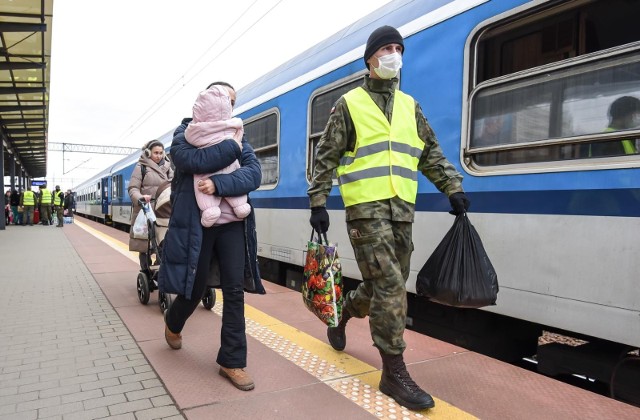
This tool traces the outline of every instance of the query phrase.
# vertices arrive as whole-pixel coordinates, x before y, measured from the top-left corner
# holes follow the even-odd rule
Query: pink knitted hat
[[[196,100],[192,109],[193,113],[193,122],[209,122],[227,120],[231,118],[232,112],[232,107],[229,93],[225,87],[218,85],[214,85],[208,89],[200,92]]]

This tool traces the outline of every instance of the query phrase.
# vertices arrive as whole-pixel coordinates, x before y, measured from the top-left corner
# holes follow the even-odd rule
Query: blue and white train
[[[463,331],[467,323],[490,339],[497,330],[493,321],[477,321],[487,314],[502,315],[515,322],[511,335],[528,341],[530,331],[555,330],[640,348],[640,139],[640,127],[610,129],[609,105],[621,96],[640,98],[640,33],[637,29],[640,2],[623,0],[395,0],[239,90],[235,113],[245,121],[245,133],[262,163],[262,187],[251,195],[257,218],[259,249],[263,275],[291,286],[298,282],[310,233],[308,190],[315,148],[336,98],[362,82],[365,70],[362,58],[367,36],[380,25],[393,25],[405,38],[404,66],[400,75],[400,88],[419,101],[446,155],[464,176],[463,186],[472,203],[469,216],[480,235],[498,275],[500,286],[497,305],[480,311],[450,310],[415,296],[416,274],[453,222],[447,198],[423,177],[419,182],[411,273],[408,283],[411,323],[431,333],[444,335],[454,326]],[[78,187],[77,212],[128,225],[130,206],[126,188],[137,154],[122,161]],[[328,239],[338,244],[345,277],[360,279],[346,232],[343,204],[336,185],[327,201],[331,222]],[[636,153],[591,154],[593,143],[633,142]],[[160,138],[169,147],[171,131]]]

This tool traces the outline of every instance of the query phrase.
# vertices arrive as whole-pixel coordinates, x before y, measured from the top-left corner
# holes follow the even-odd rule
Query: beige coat
[[[173,178],[173,172],[170,162],[165,158],[158,165],[147,157],[143,153],[133,171],[128,188],[128,192],[133,205],[133,209],[131,215],[131,227],[141,208],[138,201],[143,195],[149,195],[153,198],[159,186],[165,182],[170,182]],[[136,252],[146,252],[148,248],[147,240],[133,238],[133,230],[130,229],[129,250]],[[142,174],[140,165],[145,165],[147,170],[143,181]]]

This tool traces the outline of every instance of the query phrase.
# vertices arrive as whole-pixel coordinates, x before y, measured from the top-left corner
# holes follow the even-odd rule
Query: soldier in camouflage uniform
[[[396,28],[384,26],[375,30],[368,39],[364,59],[369,71],[362,86],[343,95],[336,103],[317,148],[313,180],[309,190],[311,213],[310,223],[317,232],[325,233],[330,225],[325,203],[332,187],[332,174],[336,169],[345,209],[348,233],[363,280],[356,289],[347,294],[342,318],[338,327],[328,328],[328,339],[334,349],[343,350],[346,344],[345,325],[351,317],[363,318],[368,315],[372,338],[382,357],[383,367],[380,390],[408,408],[421,409],[434,407],[434,400],[412,380],[407,371],[402,355],[406,345],[403,339],[407,310],[406,283],[410,268],[410,257],[413,250],[412,236],[418,171],[422,172],[438,189],[449,197],[454,214],[464,213],[470,206],[461,186],[462,177],[445,157],[418,103],[409,96],[399,91],[397,73],[402,64],[403,40]],[[389,173],[388,161],[405,162],[396,173],[396,167]],[[376,120],[372,126],[389,130],[381,134],[371,131],[369,120]],[[359,161],[358,171],[350,172],[348,167]],[[382,153],[389,155],[382,159],[374,160]]]

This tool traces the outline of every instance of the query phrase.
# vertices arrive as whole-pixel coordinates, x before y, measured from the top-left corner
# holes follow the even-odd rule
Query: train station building
[[[32,179],[45,178],[47,170],[47,139],[50,79],[53,0],[24,0],[18,1],[0,0],[0,136],[2,140],[0,151],[0,171],[3,175],[0,186],[2,191],[31,188]],[[0,229],[4,229],[4,219],[0,223]]]

